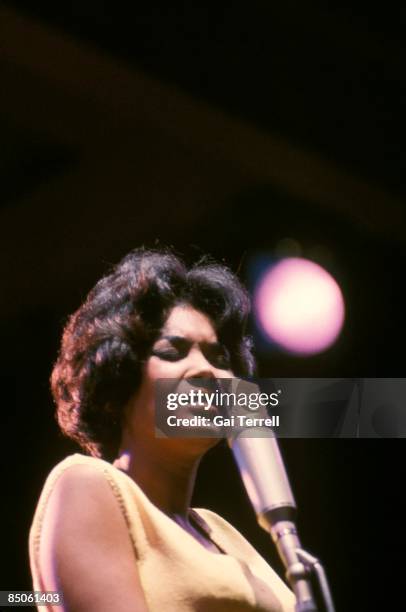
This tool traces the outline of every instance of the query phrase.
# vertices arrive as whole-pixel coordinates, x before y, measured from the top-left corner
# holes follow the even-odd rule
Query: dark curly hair
[[[112,460],[117,454],[120,442],[122,409],[141,383],[142,367],[171,309],[176,305],[185,303],[206,314],[212,322],[220,341],[227,346],[231,357],[231,368],[236,376],[252,376],[255,367],[250,336],[245,335],[245,328],[250,306],[248,294],[231,271],[225,267],[203,260],[188,270],[184,263],[170,251],[139,248],[132,251],[95,285],[80,308],[70,317],[63,333],[59,355],[51,376],[51,388],[57,407],[57,420],[64,434],[75,440],[91,455]]]

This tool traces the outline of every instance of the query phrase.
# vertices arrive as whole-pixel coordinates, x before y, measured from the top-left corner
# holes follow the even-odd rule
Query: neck
[[[191,501],[197,470],[202,454],[191,453],[173,453],[173,440],[159,440],[155,445],[143,445],[138,441],[135,447],[130,443],[124,444],[114,465],[128,474],[141,488],[153,504],[170,516],[182,518],[186,520]]]

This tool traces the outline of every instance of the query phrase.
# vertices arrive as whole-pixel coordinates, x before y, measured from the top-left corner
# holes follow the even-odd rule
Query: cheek
[[[215,377],[220,380],[223,379],[231,379],[235,378],[235,375],[229,370],[217,370],[215,374]]]
[[[218,377],[225,378],[235,378],[235,377],[234,373],[230,370],[221,370],[221,376]]]
[[[158,358],[158,357],[153,356],[149,358],[146,364],[146,376],[149,380],[153,381],[162,378],[177,378],[182,370],[181,361],[169,362]]]

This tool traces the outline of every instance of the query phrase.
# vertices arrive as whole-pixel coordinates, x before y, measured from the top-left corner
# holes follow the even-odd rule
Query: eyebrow
[[[166,340],[174,344],[178,343],[189,344],[193,344],[193,341],[183,336],[171,335],[166,335],[157,339],[157,343],[162,340]],[[223,346],[219,341],[211,342],[204,341],[197,344],[201,345],[216,348],[220,348]]]

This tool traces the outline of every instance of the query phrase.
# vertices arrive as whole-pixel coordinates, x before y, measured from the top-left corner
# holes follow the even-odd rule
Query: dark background
[[[83,0],[52,2],[7,1],[0,4],[0,289],[1,371],[2,532],[0,590],[31,589],[27,551],[28,530],[44,477],[58,460],[77,449],[58,434],[47,384],[64,322],[104,271],[134,246],[172,245],[191,262],[206,252],[231,266],[248,283],[253,256],[277,252],[282,239],[298,241],[303,255],[325,265],[341,283],[347,306],[345,329],[334,347],[317,357],[297,358],[257,346],[261,376],[358,377],[404,377],[403,283],[406,248],[404,120],[406,8],[390,3],[377,6],[361,2],[304,2],[143,3]],[[406,473],[403,440],[329,440],[285,440],[281,443],[300,511],[299,526],[304,546],[324,561],[338,610],[405,609],[401,597],[405,505],[402,488]],[[205,459],[196,489],[195,504],[213,508],[240,529],[281,574],[282,570],[272,546],[256,524],[227,450],[222,444]]]

